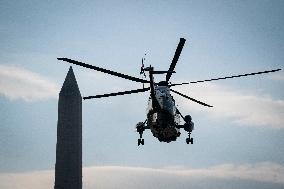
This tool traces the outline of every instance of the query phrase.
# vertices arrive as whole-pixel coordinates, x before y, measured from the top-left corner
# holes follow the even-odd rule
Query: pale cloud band
[[[235,184],[244,188],[279,188],[284,187],[284,166],[279,164],[271,163],[267,162],[267,163],[250,164],[238,165],[226,164],[213,167],[198,169],[166,168],[151,168],[133,167],[111,166],[105,166],[85,167],[83,170],[83,184],[85,189],[98,188],[110,189],[119,188],[131,189],[134,188],[138,189],[147,188],[151,189],[158,188],[164,188],[162,189],[175,188],[183,189],[195,186],[194,187],[195,189],[204,188],[236,188]],[[18,189],[22,188],[37,189],[48,189],[53,188],[54,180],[54,171],[35,171],[37,172],[17,173],[4,173],[0,174],[0,189]]]
[[[281,81],[283,82],[284,80],[284,72],[282,71],[271,75],[270,77],[272,80]]]
[[[190,102],[186,99],[178,97],[176,98],[180,99],[176,102],[183,104],[183,108],[189,112],[193,111],[206,114],[212,117],[210,119],[216,118],[220,120],[229,118],[233,122],[239,125],[249,126],[264,126],[272,128],[284,128],[284,100],[280,99],[274,99],[269,96],[261,96],[257,94],[249,94],[246,92],[223,86],[214,84],[205,84],[207,85],[197,86],[191,87],[190,90],[186,90],[186,87],[182,87],[176,88],[181,92],[195,98],[214,106],[213,108],[206,108],[199,105],[195,103]]]
[[[44,100],[57,97],[59,90],[58,85],[39,75],[30,71],[19,67],[7,65],[0,65],[0,93],[6,97],[12,100],[18,99],[22,99],[26,101]]]

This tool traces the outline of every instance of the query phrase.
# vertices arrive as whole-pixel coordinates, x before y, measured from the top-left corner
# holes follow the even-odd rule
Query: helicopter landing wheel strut
[[[190,137],[190,134],[192,133],[188,133],[188,138],[186,138],[186,143],[189,144],[189,143],[193,144],[193,138]]]
[[[141,131],[139,132],[140,138],[138,140],[138,147],[141,143],[141,145],[144,145],[144,139],[142,137],[143,131]]]

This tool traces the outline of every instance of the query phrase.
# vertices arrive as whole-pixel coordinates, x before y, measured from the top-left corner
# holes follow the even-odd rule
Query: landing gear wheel
[[[186,143],[189,144],[189,143],[193,144],[193,138],[191,138],[191,133],[189,131],[188,136],[188,138],[186,138]]]
[[[139,146],[141,145],[139,144],[144,145],[144,139],[140,139],[142,138],[138,139],[138,146]]]
[[[189,144],[189,143],[193,144],[193,138],[186,138],[186,143]]]
[[[186,139],[186,143],[189,144],[189,140],[191,139],[187,138]]]

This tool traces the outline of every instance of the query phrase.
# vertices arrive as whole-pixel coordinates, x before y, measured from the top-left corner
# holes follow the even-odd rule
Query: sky
[[[171,80],[173,82],[185,82],[274,69],[283,69],[284,61],[284,1],[279,0],[267,1],[263,0],[221,1],[88,1],[9,1],[3,0],[0,4],[0,171],[0,189],[31,188],[53,188],[54,180],[58,95],[70,65],[66,62],[58,61],[56,57],[66,57],[108,69],[139,77],[141,58],[146,54],[145,64],[154,66],[156,70],[167,70],[170,64],[180,37],[186,38],[186,42]],[[148,93],[135,94],[109,98],[83,101],[83,189],[98,188],[197,188],[284,188],[284,75],[283,70],[277,73],[227,80],[181,86],[177,86],[173,89],[214,106],[213,108],[204,107],[173,94],[180,111],[185,115],[190,114],[195,124],[195,129],[192,134],[194,145],[187,145],[185,141],[187,134],[183,132],[176,142],[168,143],[161,143],[148,132],[144,132],[145,146],[137,146],[138,133],[134,132],[136,123],[145,120]],[[86,96],[141,88],[142,84],[126,80],[73,65],[73,68],[82,96]],[[156,76],[156,81],[163,80],[162,76]]]

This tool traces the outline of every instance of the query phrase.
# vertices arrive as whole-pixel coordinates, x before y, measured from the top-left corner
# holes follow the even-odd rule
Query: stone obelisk
[[[82,189],[82,99],[75,76],[74,75],[72,67],[70,67],[66,77],[63,85],[59,94],[58,109],[57,137],[56,152],[55,177],[55,184],[54,189]]]

